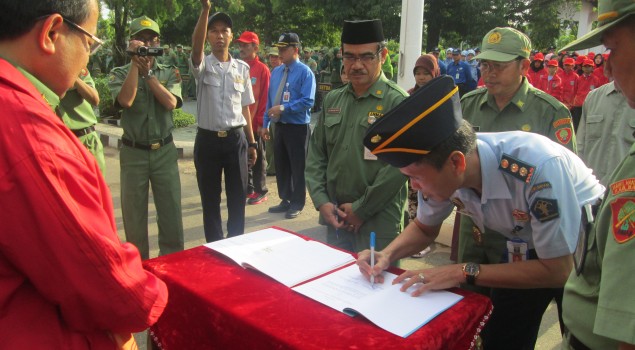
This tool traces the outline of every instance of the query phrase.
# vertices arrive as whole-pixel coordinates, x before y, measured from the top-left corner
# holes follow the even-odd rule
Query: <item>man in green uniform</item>
[[[171,49],[170,45],[166,44],[163,47],[164,51],[163,56],[157,58],[158,63],[164,64],[165,65],[169,65],[178,66],[178,61],[175,53],[171,51]]]
[[[584,233],[579,241],[574,260],[577,269],[571,273],[565,287],[563,307],[564,311],[564,322],[567,329],[563,349],[635,349],[635,279],[633,273],[635,258],[635,165],[635,144],[609,178],[607,191],[588,234]],[[599,24],[596,29],[562,49],[567,51],[583,49],[603,44],[611,53],[606,70],[614,77],[616,86],[620,88],[630,107],[635,109],[635,71],[632,66],[635,54],[635,3],[630,0],[599,0],[598,5]]]
[[[180,73],[182,78],[181,85],[181,90],[184,95],[184,97],[187,101],[188,96],[189,86],[191,79],[189,72],[189,66],[188,64],[189,56],[183,49],[183,45],[179,44],[176,47],[176,65]]]
[[[541,134],[575,152],[576,143],[569,110],[561,103],[551,96],[531,86],[524,76],[528,69],[530,62],[528,58],[531,51],[531,42],[525,34],[512,28],[495,28],[485,35],[482,42],[482,53],[475,58],[481,60],[481,70],[485,86],[464,95],[461,101],[463,116],[480,132],[494,132],[519,130]],[[484,231],[478,228],[470,217],[461,214],[458,253],[458,262],[495,263],[501,262],[501,257],[507,257],[508,241],[502,233],[494,231],[486,227]],[[552,290],[542,289],[520,290],[509,290],[509,301],[514,305],[496,306],[498,298],[493,298],[495,312],[484,333],[490,328],[492,334],[504,334],[494,328],[498,325],[504,327],[521,317],[527,319],[531,317],[539,320],[551,300],[556,297],[560,311],[562,288]],[[518,226],[522,227],[529,217],[526,213],[518,210],[509,213],[518,221]],[[489,295],[489,288],[466,286],[465,288]],[[490,343],[484,346],[495,348],[494,339],[489,339]]]
[[[93,80],[88,70],[84,68],[77,79],[73,88],[67,91],[65,95],[60,102],[60,109],[62,113],[62,119],[64,123],[79,139],[93,155],[97,161],[102,173],[105,171],[105,161],[103,151],[103,146],[95,129],[95,125],[98,121],[92,107],[99,105],[99,95],[97,91]]]
[[[172,139],[173,121],[173,110],[182,106],[179,72],[177,68],[156,63],[155,57],[133,54],[131,63],[124,66],[115,68],[111,71],[109,87],[116,105],[124,108],[121,120],[124,133],[122,139],[123,146],[120,152],[121,182],[121,203],[126,239],[137,246],[143,259],[149,258],[148,227],[148,190],[151,183],[157,214],[160,256],[184,249],[181,207],[181,189],[178,166],[178,153]],[[131,38],[127,51],[135,54],[140,46],[158,46],[160,31],[156,22],[145,16],[132,20],[130,27]]]
[[[346,21],[343,28],[342,41],[344,68],[351,83],[332,91],[325,97],[324,105],[310,142],[305,172],[307,188],[315,206],[320,212],[320,223],[327,225],[327,243],[355,252],[368,248],[370,231],[377,233],[377,249],[382,249],[402,230],[407,194],[407,180],[398,170],[372,156],[362,143],[366,130],[387,111],[400,103],[408,95],[405,91],[384,76],[380,68],[387,54],[380,20]]]

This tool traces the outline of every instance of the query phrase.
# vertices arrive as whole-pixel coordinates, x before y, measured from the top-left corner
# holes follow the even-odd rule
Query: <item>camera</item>
[[[159,47],[153,47],[142,46],[138,47],[136,52],[132,51],[127,51],[128,55],[133,56],[133,55],[144,56],[162,56],[164,52],[164,49]]]

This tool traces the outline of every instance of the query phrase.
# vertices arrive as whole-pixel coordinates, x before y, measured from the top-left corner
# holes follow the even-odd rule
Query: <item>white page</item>
[[[205,244],[209,248],[219,252],[231,258],[244,266],[249,266],[261,272],[283,284],[290,287],[355,261],[351,254],[337,250],[319,242],[313,241],[307,241],[293,234],[272,228],[238,236],[223,240]]]
[[[459,295],[445,291],[428,292],[418,297],[413,297],[409,294],[415,289],[417,285],[410,288],[405,292],[400,291],[401,284],[392,285],[392,281],[398,276],[384,271],[384,283],[372,286],[363,276],[356,265],[352,265],[316,280],[293,288],[296,291],[337,310],[344,312],[348,308],[355,310],[380,327],[392,333],[405,338],[445,310],[463,298]]]

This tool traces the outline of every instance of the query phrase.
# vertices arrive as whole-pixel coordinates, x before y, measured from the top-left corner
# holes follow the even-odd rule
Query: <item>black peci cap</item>
[[[407,166],[416,161],[423,155],[427,154],[436,146],[452,135],[461,125],[463,120],[458,91],[453,79],[447,75],[443,75],[432,80],[391,110],[371,126],[367,132],[363,141],[366,147],[381,160],[399,168]]]
[[[341,42],[344,44],[365,44],[385,41],[384,40],[383,28],[381,20],[377,19],[372,20],[346,21],[345,20],[341,37]]]

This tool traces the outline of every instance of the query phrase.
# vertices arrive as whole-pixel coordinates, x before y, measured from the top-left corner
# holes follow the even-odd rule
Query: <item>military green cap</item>
[[[519,57],[528,58],[531,51],[531,41],[525,34],[513,28],[507,27],[497,27],[486,34],[482,41],[481,49],[481,53],[473,58],[503,62],[509,62]]]
[[[601,45],[602,36],[605,31],[613,27],[622,21],[630,15],[635,14],[635,2],[632,0],[598,0],[598,24],[596,28],[577,40],[570,43],[558,51],[566,51],[583,49]]]
[[[142,16],[135,19],[131,22],[130,27],[130,36],[133,36],[144,30],[149,30],[154,32],[158,35],[160,35],[160,30],[158,24],[153,20],[146,16]]]
[[[170,46],[167,44],[166,44],[162,47],[165,49],[170,49]]]
[[[277,48],[273,47],[268,50],[268,55],[279,56],[279,50]]]

